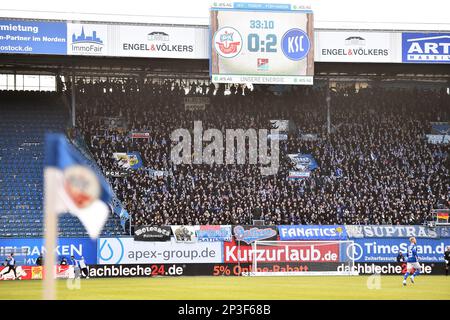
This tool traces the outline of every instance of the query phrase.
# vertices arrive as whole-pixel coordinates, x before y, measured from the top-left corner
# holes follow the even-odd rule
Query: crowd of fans
[[[449,145],[428,143],[424,135],[430,132],[430,121],[448,121],[450,116],[450,99],[446,92],[417,89],[393,89],[371,88],[356,90],[343,89],[331,93],[331,133],[327,126],[326,87],[293,87],[281,93],[264,86],[252,88],[239,85],[228,88],[203,82],[184,84],[174,81],[100,81],[78,80],[77,85],[77,127],[97,162],[108,177],[118,197],[131,215],[133,225],[214,224],[251,224],[253,219],[264,219],[266,224],[421,224],[430,218],[430,209],[439,206],[449,206]],[[296,126],[290,128],[287,141],[280,141],[280,168],[276,175],[262,176],[258,164],[226,165],[184,164],[175,165],[170,159],[172,143],[170,136],[173,130],[181,128],[192,129],[195,120],[202,121],[203,129],[216,128],[223,132],[227,129],[269,129],[272,119],[288,120]],[[288,171],[293,169],[287,154],[294,153],[312,154],[319,166],[308,179],[288,180]],[[113,157],[113,152],[140,152],[144,167],[136,170],[124,170]],[[185,96],[209,97],[209,103],[204,110],[188,111],[184,106]],[[105,117],[125,119],[120,126],[104,126]],[[149,139],[132,139],[129,132],[149,132]],[[313,134],[314,139],[303,139],[301,134]],[[164,172],[162,176],[154,176],[152,170]]]

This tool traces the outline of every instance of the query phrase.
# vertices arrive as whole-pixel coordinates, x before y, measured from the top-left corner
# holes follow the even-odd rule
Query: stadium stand
[[[429,220],[431,208],[449,207],[449,168],[448,145],[427,143],[424,135],[430,132],[430,121],[448,121],[450,100],[446,92],[411,88],[340,90],[332,93],[332,129],[329,135],[326,127],[325,92],[323,87],[293,87],[287,92],[272,91],[263,86],[251,90],[245,86],[217,87],[204,83],[183,84],[173,80],[139,82],[133,79],[112,81],[92,81],[79,79],[76,85],[77,109],[76,130],[68,129],[70,114],[57,93],[4,91],[0,93],[0,237],[41,237],[43,232],[42,189],[43,132],[65,131],[78,148],[93,161],[93,167],[100,168],[109,180],[117,196],[132,217],[132,225],[209,224],[251,224],[254,218],[264,220],[266,224],[421,224]],[[170,161],[171,131],[180,128],[192,129],[194,120],[201,120],[205,131],[209,128],[270,128],[270,119],[287,119],[296,125],[290,129],[288,141],[281,141],[280,170],[276,176],[262,176],[257,165],[212,166],[206,165],[175,165]],[[291,181],[287,177],[291,164],[287,157],[288,153],[308,153],[314,156],[319,166],[309,179]],[[124,172],[112,156],[115,152],[137,152],[143,157],[143,167],[117,176],[110,172]],[[60,236],[72,237],[87,236],[78,219],[64,214],[60,220]],[[209,97],[210,101],[205,110],[185,111],[183,99],[187,96]],[[104,230],[103,235],[126,234],[117,216],[111,215]],[[149,139],[131,139],[128,134],[132,132],[149,132]],[[318,138],[313,141],[302,139],[302,134],[311,134]],[[154,170],[166,173],[159,178],[150,174]],[[105,119],[120,120],[105,127]]]
[[[262,86],[252,91],[244,86],[233,86],[225,93],[225,87],[196,83],[184,86],[175,81],[139,81],[134,80],[96,81],[79,79],[77,83],[77,128],[105,174],[123,170],[111,156],[116,152],[139,152],[142,157],[144,168],[128,171],[125,175],[108,175],[115,192],[131,215],[133,225],[208,224],[250,224],[255,216],[269,224],[421,224],[430,219],[430,210],[437,206],[448,207],[450,183],[448,145],[426,143],[425,134],[430,132],[430,121],[449,121],[450,96],[444,91],[413,88],[371,88],[356,90],[342,89],[332,93],[332,131],[327,134],[324,87],[293,87],[287,92],[274,92]],[[170,160],[170,133],[175,129],[182,128],[193,129],[193,120],[202,120],[203,129],[217,128],[223,131],[227,128],[270,128],[270,119],[288,119],[296,125],[286,142],[281,142],[281,167],[277,175],[268,177],[262,176],[257,165],[214,166],[204,165],[174,165]],[[291,181],[286,178],[291,164],[285,155],[296,152],[313,154],[319,166],[309,179]],[[186,96],[210,96],[210,103],[205,110],[185,111],[182,99]],[[125,123],[121,128],[103,126],[104,118],[124,119]],[[130,139],[130,131],[149,133],[149,139]],[[318,139],[311,141],[300,138],[302,133],[315,134]],[[156,170],[167,173],[162,177],[152,177],[148,170]]]
[[[52,92],[2,91],[0,95],[0,217],[0,237],[43,237],[43,210],[42,206],[43,182],[43,168],[44,136],[45,132],[65,132],[68,124],[68,111],[63,107],[58,94]],[[60,236],[71,237],[86,236],[86,232],[78,219],[66,213],[59,219],[59,230]],[[117,234],[122,232],[117,217],[111,216],[104,230],[104,234]]]

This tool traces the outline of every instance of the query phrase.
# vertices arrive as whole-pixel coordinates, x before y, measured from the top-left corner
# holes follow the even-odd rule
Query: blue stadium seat
[[[43,221],[42,197],[43,191],[43,176],[44,136],[46,132],[64,132],[68,119],[65,109],[58,104],[56,96],[50,97],[38,93],[30,101],[23,97],[13,100],[0,98],[0,232],[0,237],[42,237]],[[87,236],[81,223],[75,218],[68,214],[60,218],[60,226],[61,236]],[[117,221],[105,227],[105,232],[116,231]],[[117,220],[117,217],[111,217],[112,220]]]

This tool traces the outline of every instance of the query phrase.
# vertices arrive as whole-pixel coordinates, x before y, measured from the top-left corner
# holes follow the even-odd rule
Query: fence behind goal
[[[343,241],[255,241],[252,245],[252,266],[251,271],[242,275],[255,276],[283,276],[306,275],[358,275],[354,267],[355,248],[354,241],[348,240]]]

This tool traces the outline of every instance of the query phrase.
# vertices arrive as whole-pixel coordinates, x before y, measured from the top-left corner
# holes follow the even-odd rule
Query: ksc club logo
[[[235,29],[231,27],[223,27],[216,32],[214,36],[214,46],[217,53],[221,56],[227,58],[231,58],[237,56],[240,52],[242,48],[242,38],[239,32]]]
[[[64,172],[64,186],[66,191],[70,198],[78,208],[82,209],[87,207],[100,197],[101,189],[100,184],[95,174],[89,169],[83,166],[77,165],[66,168]]]
[[[284,54],[288,59],[296,61],[304,59],[307,55],[310,49],[311,44],[309,39],[306,33],[302,30],[296,28],[288,30],[283,36],[282,39],[282,50]]]

